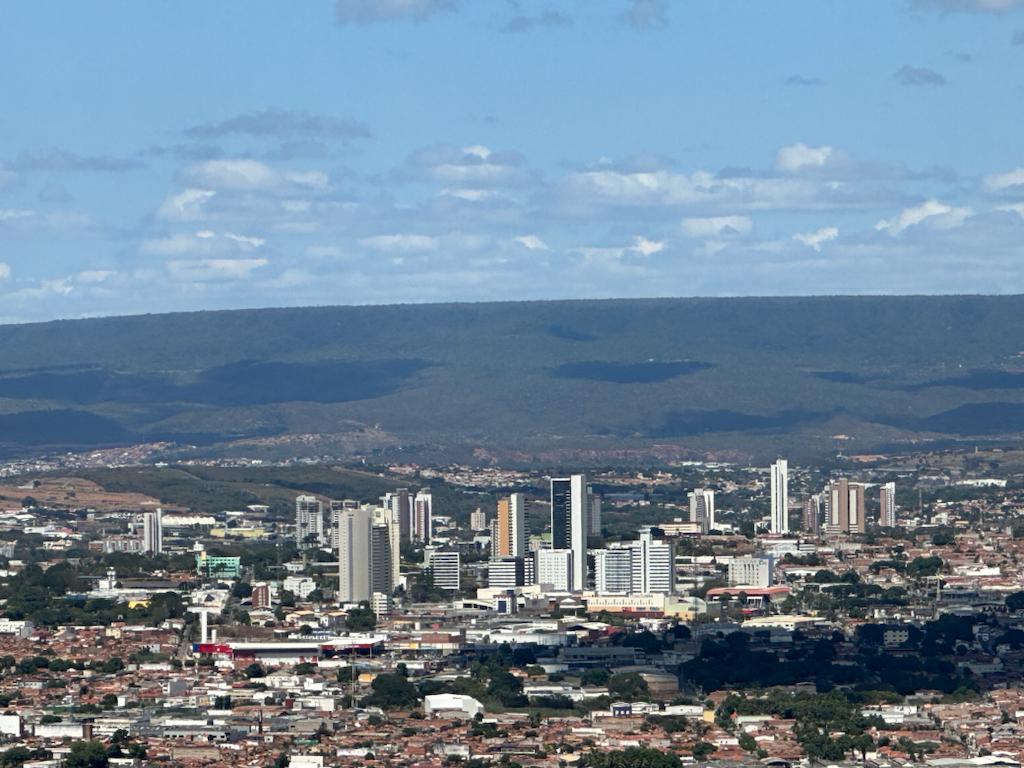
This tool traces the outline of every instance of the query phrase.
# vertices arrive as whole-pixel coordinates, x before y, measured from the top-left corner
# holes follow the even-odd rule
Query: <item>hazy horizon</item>
[[[508,304],[546,304],[600,302],[649,302],[747,300],[853,299],[976,298],[1007,299],[1024,298],[1024,292],[1018,293],[979,293],[881,294],[875,293],[849,294],[788,294],[766,295],[761,294],[705,296],[601,296],[573,298],[484,299],[359,303],[288,304],[188,309],[175,309],[146,312],[128,312],[104,314],[85,314],[73,316],[60,316],[48,319],[8,320],[0,322],[0,326],[20,325],[81,320],[95,320],[211,312],[245,312],[375,308],[421,306],[427,307],[442,306],[462,306]]]

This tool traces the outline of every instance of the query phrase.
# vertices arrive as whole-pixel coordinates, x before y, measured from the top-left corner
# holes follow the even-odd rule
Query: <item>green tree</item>
[[[598,752],[591,752],[581,757],[578,764],[583,768],[681,768],[682,762],[676,754],[651,748],[637,747],[631,747],[624,750],[618,750]]]
[[[1005,602],[1007,609],[1015,612],[1024,610],[1024,591],[1016,592],[1006,597]]]
[[[356,632],[364,632],[373,631],[376,627],[377,618],[375,613],[371,609],[368,603],[364,601],[357,607],[349,610],[345,620],[347,629]]]
[[[613,698],[629,701],[644,701],[650,699],[650,692],[647,683],[639,673],[631,672],[627,673],[617,673],[611,676],[608,682],[609,695]]]
[[[101,742],[93,741],[76,741],[71,744],[70,751],[64,763],[66,768],[107,768],[109,762],[106,750]]]
[[[102,664],[100,670],[106,674],[114,674],[123,670],[125,667],[124,663],[121,658],[115,656],[108,659]]]
[[[385,709],[408,709],[417,706],[419,699],[416,688],[403,675],[396,673],[382,673],[375,678],[371,684],[372,692],[366,701],[367,704]]]
[[[693,748],[693,756],[696,761],[703,762],[714,753],[718,749],[715,745],[708,742],[700,741]]]
[[[581,676],[581,685],[588,686],[606,686],[612,674],[607,669],[601,668],[591,668],[584,671]]]
[[[242,581],[238,581],[233,584],[231,591],[233,597],[240,600],[250,598],[252,594],[252,587],[249,583]]]

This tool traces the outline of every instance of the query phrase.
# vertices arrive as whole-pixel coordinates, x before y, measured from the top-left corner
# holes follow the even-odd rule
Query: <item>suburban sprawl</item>
[[[1024,466],[1013,449],[902,455],[839,456],[827,466],[795,466],[781,458],[765,468],[687,461],[646,471],[603,469],[544,473],[496,467],[392,465],[358,468],[214,461],[178,466],[140,465],[42,471],[10,464],[0,494],[0,766],[196,765],[583,766],[606,768],[716,764],[1020,765],[1024,749]],[[248,494],[263,500],[228,509],[222,503]]]

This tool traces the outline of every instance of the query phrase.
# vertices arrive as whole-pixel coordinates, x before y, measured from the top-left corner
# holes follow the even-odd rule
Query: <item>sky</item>
[[[0,2],[0,322],[240,307],[626,297],[847,294],[1023,293],[1024,278],[1024,0],[149,0]]]

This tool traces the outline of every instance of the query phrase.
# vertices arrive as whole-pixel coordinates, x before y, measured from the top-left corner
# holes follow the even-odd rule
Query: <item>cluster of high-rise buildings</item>
[[[324,503],[315,496],[301,495],[295,501],[295,541],[300,550],[328,547],[338,553],[338,601],[344,604],[368,602],[379,612],[385,610],[392,594],[399,585],[402,541],[408,541],[428,545],[432,537],[433,499],[431,492],[425,489],[413,494],[405,488],[383,495],[378,505],[361,503],[351,500],[331,500],[328,505],[326,527]]]
[[[551,591],[581,591],[591,588],[610,594],[625,593],[651,594],[671,592],[673,587],[673,555],[671,545],[657,538],[653,527],[642,527],[638,541],[614,543],[605,548],[591,549],[588,541],[601,533],[601,497],[594,493],[584,474],[550,479],[550,540],[528,536],[526,521],[526,500],[522,493],[514,493],[498,502],[496,516],[489,526],[491,533],[491,561],[488,568],[488,586],[501,588],[537,585]],[[700,519],[713,526],[713,491],[698,501]],[[483,528],[483,515],[473,521],[474,527]]]
[[[300,550],[330,546],[333,550],[338,548],[338,524],[343,512],[365,506],[353,500],[330,500],[328,510],[328,525],[325,525],[325,509],[322,501],[315,496],[303,495],[296,498],[295,525],[295,543]],[[382,496],[380,506],[390,511],[392,520],[398,525],[401,539],[429,544],[432,534],[433,498],[429,490],[425,489],[413,494],[406,489],[400,489]]]
[[[851,482],[844,477],[829,483],[822,491],[807,498],[804,503],[804,528],[811,533],[823,532],[828,535],[856,533],[863,533],[867,528],[866,499],[869,488],[866,484]],[[897,527],[897,520],[894,481],[879,485],[879,510],[878,525],[884,528]]]
[[[808,496],[803,502],[803,524],[805,532],[816,533],[823,532],[830,535],[863,533],[866,529],[866,496],[870,486],[843,478],[839,478],[828,483],[822,491]],[[778,534],[786,534],[792,531],[790,518],[788,468],[788,461],[779,458],[770,468],[770,499],[771,507],[770,532]],[[889,482],[879,486],[879,526],[884,527],[897,527],[895,492],[895,482]]]
[[[489,544],[490,556],[486,571],[488,588],[504,589],[534,586],[553,592],[593,591],[605,595],[671,595],[675,588],[675,554],[669,527],[641,526],[635,540],[597,545],[594,541],[601,533],[601,499],[582,473],[549,480],[549,535],[530,535],[526,494],[515,492],[498,500],[493,518],[479,508],[471,516],[471,528],[491,535],[479,539]],[[300,549],[328,546],[338,553],[338,601],[344,604],[368,601],[378,610],[384,610],[400,581],[402,542],[423,545],[423,568],[434,588],[449,591],[460,590],[462,563],[459,550],[446,546],[443,537],[434,542],[432,495],[428,489],[414,493],[400,488],[383,496],[376,505],[347,500],[329,502],[327,518],[322,501],[312,496],[299,496],[296,501],[295,540]],[[807,532],[832,534],[859,533],[865,531],[865,495],[869,486],[840,477],[803,501],[803,527]],[[770,534],[785,536],[793,531],[790,511],[788,462],[781,458],[770,466]],[[707,534],[717,529],[715,490],[698,487],[688,494],[689,518],[688,533]],[[888,483],[880,487],[880,526],[896,526],[895,485]],[[750,574],[737,572],[735,579],[764,582],[764,564],[758,561],[740,565],[752,570]]]

